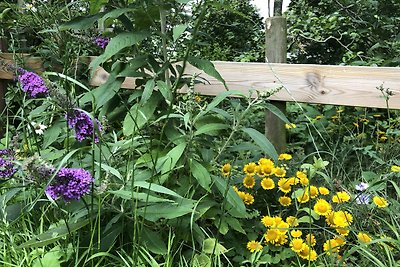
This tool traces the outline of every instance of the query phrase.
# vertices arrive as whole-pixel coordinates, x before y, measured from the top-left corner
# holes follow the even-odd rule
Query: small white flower
[[[33,12],[36,12],[37,10],[37,8],[31,4],[26,3],[25,5],[25,9],[29,10]]]
[[[364,191],[369,187],[368,183],[361,182],[361,183],[355,186],[355,189],[358,191]]]
[[[48,127],[43,124],[39,123],[31,122],[31,124],[36,134],[41,135],[43,134],[45,129],[48,129],[46,128]]]
[[[79,10],[82,12],[86,12],[87,11],[86,7],[79,7]]]

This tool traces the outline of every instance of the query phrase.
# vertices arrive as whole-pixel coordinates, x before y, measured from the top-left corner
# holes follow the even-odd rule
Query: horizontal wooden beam
[[[308,103],[330,104],[335,105],[386,108],[385,99],[377,87],[389,88],[393,93],[388,102],[391,109],[400,109],[400,68],[384,67],[333,66],[323,65],[295,64],[264,63],[213,62],[216,68],[225,80],[230,90],[238,90],[246,94],[251,90],[257,90],[261,92],[270,92],[277,88],[283,87],[269,99],[283,101],[294,101]],[[201,76],[208,80],[208,84],[199,84],[195,86],[195,91],[203,95],[216,95],[225,90],[224,86],[214,78],[202,73]],[[108,77],[108,73],[99,67],[90,83],[96,86],[104,83]],[[127,78],[122,85],[123,88],[135,88],[134,78]],[[191,74],[198,74],[203,72],[189,65],[184,73]]]
[[[14,54],[16,55],[9,53],[0,53],[0,61],[2,61],[7,64],[13,64],[16,62],[20,62],[18,66],[37,73],[40,73],[44,71],[43,64],[43,60],[39,57],[33,57],[28,54]],[[7,69],[4,65],[0,65],[0,79],[9,80],[10,80],[14,79],[15,73],[11,71],[7,70]]]
[[[333,66],[323,65],[290,64],[270,63],[254,63],[220,62],[213,62],[216,68],[225,80],[230,90],[238,90],[246,94],[251,90],[257,90],[261,92],[269,92],[281,87],[280,91],[271,96],[270,100],[287,101],[296,101],[300,102],[352,106],[386,108],[385,99],[377,87],[389,88],[394,94],[389,100],[389,107],[393,109],[400,109],[400,68],[384,67]],[[194,90],[203,95],[216,95],[225,90],[224,86],[214,78],[203,73],[202,77],[209,81],[205,84],[197,84]],[[89,84],[96,86],[103,84],[108,78],[109,74],[100,67],[95,73]],[[27,57],[25,65],[30,69],[40,72],[42,68],[42,64],[39,58]],[[127,78],[122,85],[123,88],[135,88],[135,78]],[[0,68],[0,79],[13,79],[13,74]],[[184,72],[189,75],[202,73],[203,72],[189,65]],[[11,62],[12,58],[3,52],[0,57],[7,59]]]

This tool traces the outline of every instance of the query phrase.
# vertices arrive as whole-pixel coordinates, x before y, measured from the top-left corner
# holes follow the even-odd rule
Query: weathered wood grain
[[[389,100],[389,108],[400,109],[400,68],[388,67],[331,66],[325,65],[290,64],[268,63],[213,62],[215,66],[227,83],[230,90],[237,90],[247,93],[251,90],[257,90],[263,92],[268,92],[281,86],[285,87],[270,98],[273,100],[290,101],[351,106],[386,108],[386,104],[381,92],[376,88],[382,85],[395,93]],[[208,75],[204,74],[209,83],[196,85],[195,90],[204,95],[216,95],[225,90],[221,83]],[[91,81],[92,85],[98,86],[107,80],[108,74],[102,69],[98,69]],[[123,84],[123,88],[134,88],[134,78],[127,78]],[[189,65],[184,73],[190,74],[201,73],[201,71]]]
[[[238,90],[246,93],[250,90],[257,90],[263,92],[267,92],[284,85],[280,91],[271,97],[272,100],[289,101],[295,101],[307,103],[313,103],[354,106],[385,108],[386,104],[381,92],[375,88],[382,85],[395,93],[389,100],[389,108],[400,109],[400,67],[374,67],[340,66],[295,64],[265,63],[253,63],[221,62],[215,61],[214,65],[226,81],[230,90]],[[207,79],[210,83],[196,85],[195,90],[204,95],[216,95],[225,90],[224,86],[215,79],[203,73],[202,77]],[[98,86],[106,81],[109,74],[99,67],[90,83],[94,86]],[[28,58],[27,66],[34,70],[41,71],[41,61],[37,58]],[[135,88],[134,78],[127,78],[122,85],[123,88]],[[0,79],[13,79],[13,74],[0,70]],[[201,73],[201,71],[189,65],[184,73],[188,74]]]
[[[0,61],[4,61],[6,63],[10,64],[14,64],[14,60],[15,61],[21,62],[20,67],[23,67],[31,71],[33,71],[37,73],[40,73],[44,71],[43,64],[43,62],[40,57],[32,57],[28,54],[18,54],[14,55],[9,53],[0,53]],[[5,66],[1,65],[0,66],[0,79],[9,80],[14,79],[14,72],[12,71],[7,70]]]

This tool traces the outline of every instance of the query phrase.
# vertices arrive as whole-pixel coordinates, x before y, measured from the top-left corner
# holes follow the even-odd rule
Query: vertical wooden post
[[[281,16],[274,16],[266,19],[266,61],[270,63],[286,63],[287,51],[287,35],[286,31],[287,29],[286,18]],[[278,153],[283,153],[286,149],[286,131],[284,122],[281,120],[270,111],[266,111],[265,133],[267,137],[273,144]],[[271,101],[274,105],[278,107],[281,111],[285,113],[286,109],[286,102]]]
[[[0,79],[0,115],[2,114],[5,108],[5,94],[7,86],[7,81],[5,80]],[[7,39],[4,37],[0,37],[0,52],[7,52]],[[0,122],[0,137],[2,137],[4,129],[3,130],[4,124],[1,120]]]

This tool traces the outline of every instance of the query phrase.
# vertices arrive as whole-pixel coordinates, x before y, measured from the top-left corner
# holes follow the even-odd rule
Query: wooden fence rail
[[[390,109],[400,109],[400,68],[392,67],[374,67],[340,66],[293,64],[267,63],[252,63],[220,62],[213,62],[216,68],[225,80],[230,90],[238,90],[247,94],[250,89],[261,91],[267,91],[281,86],[285,87],[272,96],[270,100],[287,101],[296,101],[306,103],[330,104],[335,105],[386,108],[386,101],[378,87],[382,86],[390,89],[393,93],[388,102]],[[195,90],[200,94],[214,96],[225,90],[224,86],[213,77],[204,74],[201,76],[207,79],[210,83],[196,85]],[[104,69],[98,68],[89,83],[94,86],[99,86],[107,80],[109,75]],[[31,58],[27,57],[25,63],[26,67],[38,72],[42,71],[40,58]],[[6,80],[13,79],[13,74],[0,68],[0,80]],[[127,78],[122,85],[123,88],[135,88],[134,78]],[[191,74],[198,74],[203,72],[189,65],[184,73]],[[2,53],[0,58],[12,62],[12,57],[8,54]]]

